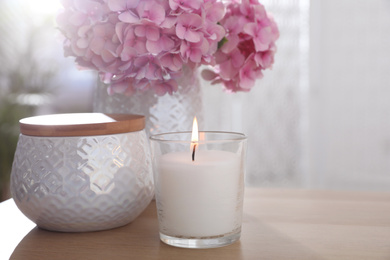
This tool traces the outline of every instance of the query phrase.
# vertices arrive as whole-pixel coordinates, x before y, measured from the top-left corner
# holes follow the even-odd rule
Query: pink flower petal
[[[242,15],[247,16],[253,15],[253,9],[254,5],[251,5],[250,1],[252,0],[242,0],[241,4],[239,5],[240,11]]]
[[[231,60],[228,60],[223,63],[220,64],[220,75],[222,79],[227,80],[233,79],[237,73],[237,71],[234,67]]]
[[[180,71],[182,69],[183,65],[183,61],[180,57],[179,55],[175,55],[172,60],[174,68],[171,67],[172,70],[176,71]]]
[[[222,63],[228,60],[229,58],[229,54],[227,54],[223,52],[217,52],[215,55],[215,59],[217,63],[218,64]]]
[[[159,25],[164,21],[165,17],[165,11],[164,7],[154,1],[141,1],[137,8],[138,13],[140,17],[140,18],[148,20],[158,25]]]
[[[263,5],[260,4],[258,5],[253,6],[253,10],[257,21],[259,21],[267,17],[267,14],[265,9]]]
[[[77,35],[80,37],[86,37],[87,32],[90,30],[91,26],[87,25],[85,26],[83,26],[79,27],[78,32],[77,30]]]
[[[148,40],[146,42],[146,47],[149,52],[153,54],[158,54],[163,50],[163,46],[160,45],[158,41],[154,41]]]
[[[108,6],[110,10],[116,12],[120,11],[125,10],[126,6],[125,0],[109,0],[108,2]]]
[[[128,10],[128,11],[121,13],[118,17],[120,21],[128,23],[138,23],[139,21],[139,17],[134,13]]]
[[[121,71],[126,71],[132,66],[132,62],[128,62],[126,63],[121,63],[122,65],[117,68]],[[128,75],[128,76],[132,76],[130,72]]]
[[[191,61],[196,63],[200,63],[202,58],[202,54],[201,50],[197,49],[193,49],[192,51],[191,49],[190,57],[189,57]]]
[[[119,40],[122,44],[123,42],[123,33],[122,33],[127,25],[126,23],[120,22],[115,25],[115,32],[118,37]]]
[[[152,7],[150,11],[149,9],[149,19],[157,24],[161,24],[164,21],[165,17],[165,10],[162,6],[157,4],[158,5],[154,5],[153,8]]]
[[[77,40],[77,47],[80,48],[87,48],[89,44],[88,40],[85,38],[81,38]]]
[[[93,1],[73,1],[74,5],[76,9],[81,11],[85,13],[90,13],[91,10],[100,10],[101,8],[101,4],[97,2]]]
[[[177,91],[178,87],[178,85],[176,81],[174,80],[170,80],[166,81],[159,81],[155,84],[154,85],[154,90],[157,95],[162,96],[166,94],[167,93],[171,94],[176,91]]]
[[[269,45],[268,44],[268,43],[263,41],[265,40],[260,37],[255,37],[254,39],[253,37],[253,42],[255,46],[256,51],[258,52],[265,51],[267,50]]]
[[[69,18],[69,21],[72,25],[77,26],[81,26],[87,18],[88,17],[84,14],[79,12],[77,13],[76,13]]]
[[[249,89],[253,88],[254,84],[255,84],[255,80],[252,78],[245,75],[246,76],[241,76],[241,72],[240,74],[240,82],[239,86],[244,89]]]
[[[165,35],[163,35],[159,40],[159,45],[160,43],[164,51],[171,51],[174,47],[175,44],[173,40],[167,36]]]
[[[237,35],[242,32],[243,27],[249,22],[245,19],[245,17],[230,16],[230,17],[225,18],[225,22],[223,24],[224,27],[229,34],[235,34]]]
[[[214,23],[218,22],[219,21],[224,17],[225,13],[225,7],[223,3],[221,2],[216,2],[218,3],[213,3],[209,9],[207,11],[207,19]]]
[[[184,0],[186,1],[181,0],[181,2],[183,2],[188,6],[196,10],[197,10],[202,6],[202,2],[204,1],[200,0]]]
[[[210,81],[214,80],[217,76],[217,74],[211,70],[206,69],[202,71],[201,74],[204,79]]]
[[[161,96],[165,95],[167,91],[165,87],[163,86],[165,85],[159,84],[155,84],[154,89],[153,87],[155,94],[156,92],[157,96]]]
[[[177,17],[173,16],[168,16],[170,17],[166,17],[164,21],[162,22],[160,26],[163,28],[170,28],[174,26],[177,20]]]
[[[245,25],[243,29],[244,32],[252,36],[252,37],[256,37],[257,33],[257,32],[259,29],[258,25],[255,23],[249,23]]]
[[[90,48],[95,54],[100,55],[102,50],[103,50],[105,43],[104,39],[102,38],[94,38],[89,45]]]
[[[125,46],[123,50],[120,54],[120,57],[122,61],[128,61],[130,60],[137,55],[137,50],[129,46]]]
[[[146,42],[144,39],[140,38],[138,38],[135,42],[133,46],[133,47],[137,52],[138,55],[146,54],[147,53]]]
[[[141,26],[136,26],[134,32],[136,36],[141,37],[145,37],[146,35],[146,26],[140,25]]]
[[[140,0],[109,0],[108,2],[108,6],[110,9],[110,10],[115,12],[127,10],[128,9],[137,7],[137,4],[138,6]]]
[[[236,49],[232,51],[231,56],[232,63],[235,68],[239,68],[240,67],[244,64],[245,60],[244,54],[243,56],[238,49]]]
[[[186,28],[180,23],[179,22],[176,26],[176,32],[177,36],[179,39],[183,39],[185,38]]]
[[[161,57],[160,62],[163,67],[176,72],[182,69],[183,63],[182,58],[181,60],[180,55],[176,54],[169,54],[169,53]]]
[[[113,53],[107,50],[102,50],[101,53],[102,58],[104,62],[109,63],[113,62],[116,58],[113,54]]]
[[[176,0],[169,0],[169,5],[172,10],[176,10],[179,6],[179,2]]]
[[[127,89],[128,87],[129,89],[129,85],[127,81],[123,81],[116,83],[112,83],[110,87],[110,92],[115,93],[124,93]]]
[[[182,14],[178,19],[176,28],[176,32],[177,36],[181,39],[184,39],[190,42],[199,42],[203,36],[202,32],[198,31],[202,24],[202,20],[200,16],[196,14]]]
[[[256,67],[253,61],[249,61],[242,67],[239,73],[240,84],[238,85],[243,89],[250,89],[254,86],[255,82],[256,79],[262,76],[261,70],[260,69],[256,69]]]
[[[106,84],[110,84],[112,76],[114,76],[110,73],[105,73],[101,72],[98,74],[101,81]]]
[[[196,32],[191,30],[188,30],[185,32],[184,39],[190,42],[196,43],[200,41],[202,36],[204,35],[200,32]]]
[[[202,25],[202,19],[199,15],[192,13],[190,14],[185,14],[181,15],[178,19],[178,23],[182,23],[192,27],[194,29],[199,29]]]
[[[153,41],[157,41],[160,37],[160,32],[158,28],[153,26],[147,26],[146,31],[146,35],[145,35],[147,39]]]
[[[262,39],[262,42],[267,45],[267,48],[269,44],[272,40],[273,36],[272,32],[271,27],[264,27],[266,28],[262,28],[259,32],[259,38]]]
[[[197,45],[198,47],[201,51],[203,55],[206,55],[207,54],[210,47],[209,43],[206,39],[202,39],[204,40],[199,43],[196,43],[196,47]]]
[[[142,56],[141,57],[137,57],[134,61],[134,65],[137,67],[142,67],[146,66],[146,65],[149,61],[148,57]]]
[[[211,24],[207,29],[208,34],[209,34],[208,38],[214,41],[216,41],[218,42],[222,40],[226,33],[224,28],[222,26],[215,24]]]
[[[169,4],[171,9],[174,10],[178,9],[179,7],[184,10],[189,10],[193,9],[197,10],[201,7],[202,3],[202,0],[169,0]]]
[[[221,51],[225,53],[230,53],[233,49],[237,48],[237,46],[240,40],[238,36],[239,35],[232,34],[227,37],[227,43],[226,41],[222,47],[221,46]]]
[[[97,25],[93,27],[94,38],[95,37],[104,37],[106,34],[106,26],[102,25]]]

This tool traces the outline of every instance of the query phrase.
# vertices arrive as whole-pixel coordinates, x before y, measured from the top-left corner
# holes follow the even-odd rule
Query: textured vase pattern
[[[150,153],[145,131],[122,134],[81,137],[35,137],[20,135],[11,176],[11,192],[16,204],[23,213],[40,227],[49,230],[74,232],[104,230],[124,225],[135,219],[146,207],[150,202],[154,195]]]
[[[151,91],[147,91],[142,93],[137,93],[131,96],[127,96],[119,94],[108,95],[106,87],[101,84],[97,85],[93,102],[93,108],[94,112],[111,113],[124,113],[145,115],[146,123],[145,129],[148,136],[155,134],[161,133],[183,131],[190,131],[192,128],[192,122],[195,115],[197,117],[199,125],[203,126],[203,111],[202,96],[198,71],[194,71],[186,69],[183,76],[178,79],[178,91],[171,95],[167,94],[161,97]]]

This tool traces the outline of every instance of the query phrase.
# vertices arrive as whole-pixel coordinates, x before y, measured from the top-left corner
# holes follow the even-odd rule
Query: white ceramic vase
[[[25,134],[20,135],[15,155],[11,177],[11,192],[15,202],[20,210],[30,219],[42,228],[55,231],[72,232],[94,231],[109,229],[125,225],[132,221],[147,207],[154,195],[154,191],[150,152],[147,137],[144,130],[130,132],[101,135],[55,137],[51,136],[32,136]],[[94,126],[88,128],[100,130],[98,126]],[[91,116],[87,114],[85,119]]]

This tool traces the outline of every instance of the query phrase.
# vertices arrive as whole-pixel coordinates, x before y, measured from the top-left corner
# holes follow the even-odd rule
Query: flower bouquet
[[[262,71],[272,66],[276,49],[275,42],[279,36],[278,28],[273,18],[257,0],[228,1],[208,0],[61,0],[65,10],[58,15],[57,21],[59,28],[65,37],[64,50],[66,56],[73,56],[80,67],[97,71],[102,82],[108,85],[108,94],[121,93],[127,95],[152,90],[159,96],[174,93],[178,88],[177,79],[181,77],[184,69],[194,70],[203,65],[207,65],[201,76],[215,84],[222,84],[229,92],[248,91],[255,85],[255,80],[262,77]]]

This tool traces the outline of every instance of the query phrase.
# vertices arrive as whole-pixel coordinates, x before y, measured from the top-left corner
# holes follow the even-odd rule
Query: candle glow
[[[194,117],[192,131],[191,142],[192,160],[193,161],[195,161],[195,151],[198,144],[199,138],[198,129],[198,125],[196,117]]]

